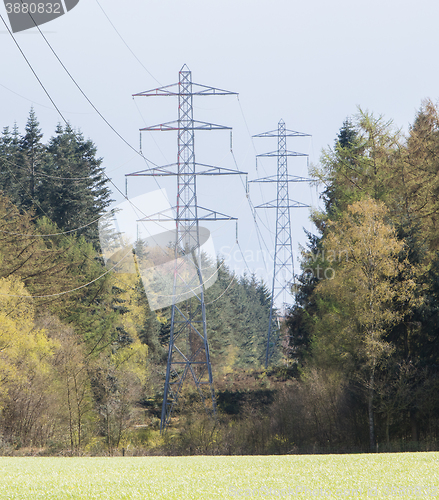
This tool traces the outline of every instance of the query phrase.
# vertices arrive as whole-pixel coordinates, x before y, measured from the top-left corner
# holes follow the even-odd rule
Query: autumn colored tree
[[[339,362],[350,365],[350,370],[357,371],[367,392],[370,445],[372,451],[375,446],[374,413],[375,374],[378,366],[383,363],[394,349],[385,339],[387,331],[400,320],[403,314],[417,306],[415,272],[404,254],[404,243],[396,237],[395,229],[388,222],[388,210],[383,203],[369,198],[354,203],[341,214],[337,221],[329,222],[326,237],[322,245],[327,252],[345,252],[347,258],[334,263],[334,276],[319,283],[314,292],[319,299],[319,310],[315,327],[315,342],[314,353],[317,358],[327,358],[331,354],[333,367],[337,357]],[[404,303],[404,310],[397,304]]]
[[[45,418],[45,413],[50,407],[55,396],[51,391],[54,387],[54,372],[51,365],[51,360],[58,344],[48,338],[44,330],[35,328],[34,319],[35,312],[33,302],[21,281],[14,277],[7,279],[0,279],[0,424],[3,436],[7,439],[12,439],[24,446],[28,446],[38,440],[43,442],[49,431],[50,425]]]

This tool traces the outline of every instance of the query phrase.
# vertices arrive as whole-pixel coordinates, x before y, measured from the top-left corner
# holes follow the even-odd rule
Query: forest
[[[98,221],[113,201],[104,163],[93,143],[70,125],[58,126],[46,144],[42,142],[43,135],[33,108],[22,133],[17,126],[3,128],[0,144],[0,455],[151,455],[327,453],[425,450],[439,449],[439,351],[437,330],[439,313],[439,107],[425,99],[406,135],[383,117],[360,110],[342,124],[333,146],[326,149],[311,173],[322,190],[323,210],[311,213],[316,230],[301,253],[301,269],[292,292],[296,300],[279,324],[271,366],[264,370],[265,347],[270,309],[270,293],[265,283],[253,275],[236,276],[219,260],[218,280],[205,292],[208,333],[218,411],[217,419],[207,417],[193,387],[186,387],[168,430],[160,435],[159,427],[170,327],[170,307],[151,312],[139,275],[113,272],[104,266],[98,235]]]

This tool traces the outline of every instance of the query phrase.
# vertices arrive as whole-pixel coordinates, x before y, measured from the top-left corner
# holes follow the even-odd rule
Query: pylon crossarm
[[[297,132],[294,130],[289,130],[285,127],[285,123],[283,120],[279,120],[278,126],[276,130],[271,130],[268,132],[264,132],[261,134],[254,135],[253,137],[277,137],[283,139],[287,137],[311,137],[311,134],[306,134],[303,132]]]
[[[176,206],[150,215],[137,220],[137,222],[158,222],[175,221],[175,217],[174,214],[176,210]]]
[[[191,82],[192,90],[189,92],[181,92],[180,84],[178,83],[168,85],[138,93],[132,95],[133,97],[137,97],[176,96],[201,96],[224,95],[238,95],[238,93],[229,91]]]
[[[168,165],[147,169],[131,173],[126,175],[126,177],[135,176],[177,176],[182,174],[178,170],[179,165],[177,163],[173,163]],[[195,163],[195,169],[200,168],[205,169],[199,171],[195,170],[191,175],[237,175],[235,174],[244,175],[248,172],[239,171],[232,169],[222,167],[218,167],[205,164]]]
[[[308,155],[304,153],[300,153],[298,152],[285,150],[281,152],[277,151],[270,152],[257,155],[258,159],[260,157],[284,157],[288,156],[293,157],[307,157]]]
[[[282,209],[291,208],[309,208],[310,206],[301,202],[298,202],[294,200],[286,200],[286,203],[282,204]],[[279,207],[277,200],[270,202],[259,205],[254,208],[260,209],[258,208],[274,208],[278,209]]]
[[[201,85],[203,84],[192,83],[192,95],[204,96],[221,95],[238,95],[238,93],[225,90],[209,86]]]
[[[202,207],[197,207],[200,214],[201,211],[201,215],[197,217],[193,216],[185,216],[176,218],[174,214],[178,207],[172,207],[172,208],[147,216],[137,220],[139,222],[162,222],[171,221],[186,222],[209,221],[234,220],[238,220],[235,218],[219,212],[210,210]]]
[[[190,125],[186,127],[181,127],[180,121],[176,120],[176,121],[167,122],[139,129],[142,131],[181,131],[186,129],[191,131],[198,130],[231,130],[231,127],[205,122],[197,121],[190,122]]]
[[[311,134],[308,134],[285,129],[285,133],[283,133],[279,134],[279,130],[278,129],[271,131],[251,136],[255,138],[270,137],[278,137],[276,138],[282,137],[280,138],[287,137],[311,137]]]
[[[177,96],[179,95],[178,88],[179,90],[179,85],[177,82],[176,84],[172,84],[153,89],[138,93],[132,95],[132,97],[140,97],[161,96]],[[176,92],[172,91],[173,87],[174,88],[178,91]]]
[[[200,214],[201,211],[201,217],[200,215],[199,220],[209,221],[230,220],[236,220],[236,218],[229,216],[225,214],[207,209],[199,206],[198,209]]]
[[[291,175],[287,175],[282,177],[282,182],[311,182],[312,180],[313,179],[297,176]],[[278,175],[272,175],[274,176],[263,177],[265,178],[260,178],[248,181],[250,183],[259,183],[278,182]]]

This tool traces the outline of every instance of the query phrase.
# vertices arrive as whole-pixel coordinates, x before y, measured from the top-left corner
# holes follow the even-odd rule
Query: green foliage
[[[334,148],[323,152],[321,169],[316,168],[315,173],[325,185],[323,196],[326,211],[312,214],[321,235],[311,237],[309,250],[305,252],[298,289],[298,299],[288,318],[290,342],[288,346],[290,358],[301,366],[303,378],[316,366],[328,377],[338,373],[346,395],[355,395],[352,405],[364,411],[368,402],[368,421],[361,424],[373,430],[375,416],[378,439],[392,440],[392,435],[411,436],[414,441],[421,438],[421,421],[425,440],[433,429],[439,414],[439,406],[433,402],[424,410],[424,403],[438,376],[436,350],[437,310],[437,212],[439,123],[437,107],[427,99],[422,105],[406,138],[390,122],[361,111],[354,117],[345,121],[338,135]]]
[[[123,266],[116,275],[103,266],[95,221],[109,205],[110,193],[96,146],[69,125],[59,126],[46,145],[33,109],[23,133],[5,128],[0,143],[0,291],[6,291],[0,298],[0,434],[5,452],[39,446],[47,453],[88,454],[152,453],[263,454],[365,450],[376,443],[387,450],[404,449],[411,446],[436,448],[439,440],[438,362],[439,274],[439,114],[434,104],[424,101],[406,138],[384,119],[362,111],[344,122],[333,147],[323,153],[321,167],[314,172],[324,184],[324,211],[312,213],[320,234],[309,234],[296,290],[296,301],[274,337],[276,353],[274,370],[263,371],[271,296],[265,284],[253,275],[236,276],[220,260],[217,279],[205,292],[208,339],[218,397],[219,420],[210,422],[191,388],[184,389],[185,408],[175,414],[169,434],[160,438],[158,429],[172,308],[152,312],[136,266]],[[151,255],[139,246],[135,259],[147,266]],[[200,312],[193,307],[192,314],[200,320]]]
[[[145,425],[145,412],[149,401],[160,402],[170,329],[170,308],[155,312],[151,311],[139,276],[128,272],[115,274],[106,269],[98,252],[97,224],[93,223],[111,203],[101,159],[97,158],[95,145],[68,125],[58,127],[46,145],[36,116],[32,108],[23,136],[15,126],[11,133],[6,127],[0,141],[0,283],[4,283],[8,294],[15,289],[19,295],[13,303],[19,318],[12,311],[2,317],[3,385],[0,389],[0,432],[8,446],[17,447],[36,445],[75,454],[97,449],[112,454],[130,441],[134,425]],[[206,293],[209,338],[215,375],[226,374],[240,367],[259,367],[263,362],[270,304],[269,294],[265,285],[254,276],[237,278],[220,262],[217,281]],[[29,317],[23,309],[23,303],[32,311]],[[188,391],[188,401],[194,396]]]
[[[62,229],[68,231],[87,225],[81,232],[87,240],[93,242],[95,248],[99,247],[97,223],[90,224],[104,214],[105,210],[111,203],[109,190],[106,186],[108,181],[104,174],[102,159],[96,157],[96,148],[90,140],[85,140],[82,134],[76,131],[69,125],[63,127],[59,125],[56,130],[56,135],[50,139],[47,149],[47,158],[42,173],[45,179],[40,188],[39,205],[40,213],[45,214]]]
[[[218,279],[207,291],[205,296],[207,316],[208,337],[212,352],[213,366],[217,369],[222,368],[226,371],[236,367],[259,367],[264,363],[270,304],[270,296],[265,284],[257,279],[255,275],[238,277],[234,276],[223,262],[218,262]]]
[[[24,135],[20,135],[18,128],[15,125],[12,134],[7,126],[0,140],[0,189],[20,210],[24,211],[32,209],[39,217],[46,216],[62,230],[67,231],[81,229],[81,234],[98,249],[99,243],[97,219],[104,214],[105,210],[111,203],[110,192],[107,186],[108,180],[105,176],[101,158],[96,157],[97,151],[92,141],[84,139],[83,135],[68,124],[64,127],[58,126],[54,135],[45,146],[41,141],[43,136],[35,112],[31,108]]]
[[[19,204],[20,202],[19,190],[20,186],[19,180],[23,172],[19,172],[17,168],[21,159],[20,144],[20,137],[17,125],[15,123],[12,133],[8,127],[4,127],[0,142],[0,189],[3,194],[7,194],[14,203]]]

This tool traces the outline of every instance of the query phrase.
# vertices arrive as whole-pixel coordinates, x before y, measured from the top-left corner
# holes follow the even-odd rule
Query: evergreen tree
[[[222,365],[238,367],[260,367],[264,363],[271,299],[270,294],[265,284],[257,279],[255,275],[237,278],[220,262],[217,282],[206,292],[208,334],[211,345],[212,357],[218,356],[218,362]]]
[[[84,139],[82,134],[73,130],[69,124],[63,128],[60,124],[56,130],[56,135],[50,139],[47,149],[48,155],[44,172],[47,177],[40,189],[40,203],[45,214],[61,228],[66,231],[82,227],[81,234],[97,248],[99,247],[98,228],[97,219],[104,214],[105,209],[111,204],[110,193],[102,164],[102,159],[96,157],[96,148],[92,141]]]
[[[159,335],[161,325],[157,318],[155,312],[150,310],[147,297],[145,291],[141,278],[138,278],[135,285],[134,296],[136,307],[143,309],[144,313],[140,324],[137,325],[138,329],[138,336],[141,342],[147,345],[148,347],[149,356],[154,359],[155,362],[159,363],[165,359],[166,359],[166,352],[161,345]]]
[[[46,151],[44,146],[41,141],[43,136],[33,108],[31,108],[25,130],[25,134],[21,137],[19,146],[20,150],[19,164],[15,167],[20,169],[20,178],[19,194],[20,200],[19,204],[22,209],[26,210],[30,208],[34,205],[38,205],[38,192],[42,181],[41,176],[38,175],[41,171],[44,164]]]
[[[295,303],[287,313],[286,322],[286,338],[284,341],[285,354],[287,359],[301,366],[304,365],[308,356],[312,338],[312,318],[316,311],[316,302],[313,293],[315,288],[322,277],[329,274],[327,270],[331,264],[325,258],[322,248],[322,238],[305,230],[308,238],[307,250],[302,252],[303,260],[301,264],[302,272],[297,278],[295,294]]]
[[[0,141],[0,191],[6,196],[8,196],[11,201],[18,206],[21,201],[19,194],[20,192],[20,181],[22,173],[20,169],[21,154],[20,149],[20,136],[17,124],[14,124],[13,131],[11,132],[8,126],[4,128]]]

